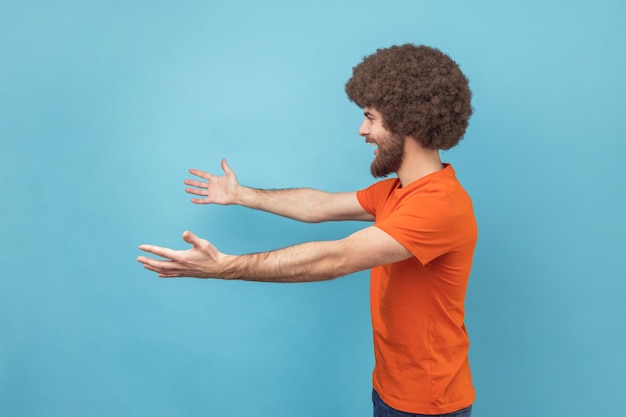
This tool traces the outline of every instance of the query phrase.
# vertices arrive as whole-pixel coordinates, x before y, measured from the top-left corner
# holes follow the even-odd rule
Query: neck
[[[404,147],[404,157],[401,165],[397,172],[398,177],[403,187],[423,177],[444,168],[440,158],[439,150],[435,149],[430,149],[422,147],[420,143],[411,137],[406,137]]]

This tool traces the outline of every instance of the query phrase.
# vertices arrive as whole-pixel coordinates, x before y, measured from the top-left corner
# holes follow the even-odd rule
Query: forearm
[[[221,270],[218,278],[251,281],[287,283],[311,282],[328,280],[349,274],[366,267],[360,268],[349,260],[348,250],[341,241],[325,241],[323,242],[310,242],[269,252],[235,256],[231,255],[223,255]]]
[[[313,223],[329,220],[336,220],[329,214],[330,204],[332,193],[309,188],[297,188],[266,190],[240,186],[238,194],[238,204],[251,208],[268,212],[301,221]]]

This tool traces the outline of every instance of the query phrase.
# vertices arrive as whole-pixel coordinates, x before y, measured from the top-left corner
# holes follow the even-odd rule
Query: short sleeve
[[[364,210],[376,217],[377,209],[381,208],[387,198],[397,186],[399,181],[396,179],[389,179],[381,181],[375,183],[363,190],[357,191],[357,198]]]
[[[441,255],[450,251],[454,246],[456,231],[456,222],[453,204],[447,193],[443,190],[417,194],[403,199],[390,216],[374,225],[389,234],[406,248],[424,265]]]

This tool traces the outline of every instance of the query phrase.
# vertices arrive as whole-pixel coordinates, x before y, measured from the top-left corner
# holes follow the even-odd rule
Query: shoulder
[[[396,178],[391,178],[376,182],[368,187],[357,192],[357,199],[363,208],[370,213],[374,214],[379,206],[385,202],[393,193],[393,192],[400,187],[400,181]]]
[[[416,199],[433,199],[453,204],[457,199],[465,200],[469,200],[469,196],[457,178],[454,170],[451,165],[445,164],[444,169],[440,170],[407,185],[403,191],[403,195],[407,200]]]
[[[387,196],[395,190],[401,187],[400,182],[397,178],[389,178],[374,183],[368,187],[364,189],[357,192],[357,194],[370,194],[378,196]]]

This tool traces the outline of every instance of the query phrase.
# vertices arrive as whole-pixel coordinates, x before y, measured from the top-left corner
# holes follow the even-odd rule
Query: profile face
[[[404,156],[404,138],[397,134],[392,133],[383,126],[383,119],[381,114],[372,107],[364,107],[364,119],[359,129],[359,134],[365,138],[366,142],[371,144],[377,148],[374,151],[374,159],[371,164],[370,170],[374,177],[385,177],[399,170]]]

